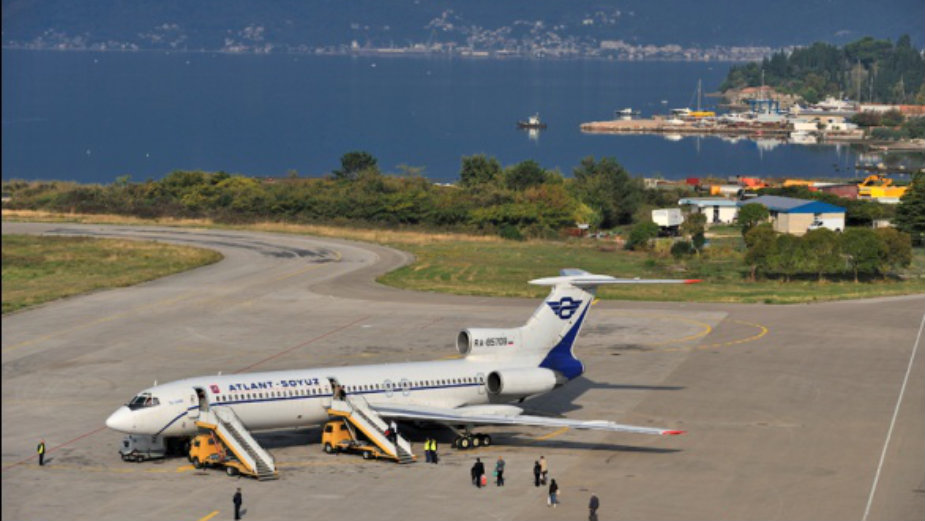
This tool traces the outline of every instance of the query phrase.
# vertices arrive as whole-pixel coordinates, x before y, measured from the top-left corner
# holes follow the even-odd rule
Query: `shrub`
[[[695,250],[693,246],[689,241],[682,240],[674,243],[671,248],[671,253],[674,258],[679,260],[685,257],[689,257],[695,253]]]
[[[509,224],[506,224],[500,227],[499,233],[500,237],[509,240],[523,241],[524,237],[520,231],[517,227]]]
[[[652,222],[644,222],[634,225],[624,247],[629,250],[644,250],[650,247],[650,241],[658,236],[659,226]]]

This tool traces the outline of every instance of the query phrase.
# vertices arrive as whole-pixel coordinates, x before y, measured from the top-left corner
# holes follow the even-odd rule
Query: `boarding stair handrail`
[[[334,399],[329,409],[329,413],[347,418],[363,430],[371,440],[388,454],[393,457],[401,463],[410,463],[415,461],[409,442],[399,434],[396,438],[396,443],[392,442],[390,438],[385,435],[385,431],[389,428],[388,424],[369,406],[365,399],[357,395],[349,395],[344,400]]]
[[[271,454],[261,447],[244,426],[233,410],[225,407],[213,408],[208,411],[201,411],[201,422],[215,424],[215,431],[227,447],[244,466],[251,470],[259,479],[273,479],[277,476],[275,460]],[[216,421],[207,421],[213,418]]]

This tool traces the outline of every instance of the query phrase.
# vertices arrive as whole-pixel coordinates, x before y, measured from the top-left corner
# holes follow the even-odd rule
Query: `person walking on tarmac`
[[[597,496],[592,492],[589,503],[589,521],[598,521],[597,511],[599,507],[599,500]]]
[[[495,469],[496,481],[496,486],[504,486],[504,479],[503,475],[505,466],[505,462],[501,456],[499,456],[496,465]]]
[[[41,439],[39,444],[37,446],[37,450],[39,462],[39,465],[42,466],[44,465],[44,457],[46,450],[44,439]]]
[[[234,511],[234,520],[241,520],[240,512],[243,501],[243,497],[242,495],[241,488],[239,487],[233,497]]]
[[[431,442],[431,463],[435,464],[438,463],[438,457],[437,450],[438,444],[436,439],[432,437]]]
[[[541,476],[542,470],[539,461],[535,461],[533,469],[535,487],[539,487],[541,484]]]
[[[558,494],[559,488],[557,484],[555,479],[552,479],[549,486],[548,506],[556,508],[559,503],[558,498]]]
[[[476,461],[471,470],[472,478],[477,488],[482,488],[482,479],[485,473],[484,465],[478,457]]]
[[[428,438],[425,440],[424,447],[426,462],[428,463],[432,463],[431,438]]]
[[[548,469],[547,462],[544,456],[541,455],[539,462],[541,474],[541,482],[544,486],[547,482],[548,476]]]

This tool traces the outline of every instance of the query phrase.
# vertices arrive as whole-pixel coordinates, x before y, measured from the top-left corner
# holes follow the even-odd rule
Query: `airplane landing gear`
[[[492,439],[490,435],[484,434],[468,434],[464,435],[461,435],[454,439],[453,443],[453,447],[463,451],[471,448],[486,447],[490,446],[492,443]]]

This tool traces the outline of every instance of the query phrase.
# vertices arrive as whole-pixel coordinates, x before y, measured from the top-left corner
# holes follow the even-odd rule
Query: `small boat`
[[[547,125],[540,121],[538,113],[530,117],[525,121],[518,121],[517,126],[522,129],[546,129]]]
[[[641,111],[635,111],[631,108],[623,108],[625,109],[617,110],[616,109],[615,114],[619,116],[632,116],[639,115]]]

